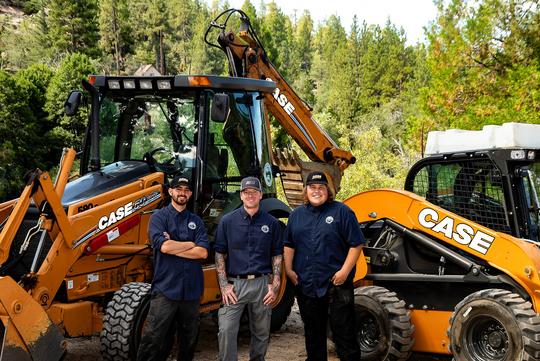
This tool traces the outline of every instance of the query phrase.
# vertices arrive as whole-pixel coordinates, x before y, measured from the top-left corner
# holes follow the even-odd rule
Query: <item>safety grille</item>
[[[416,174],[413,185],[413,192],[424,197],[432,203],[491,229],[502,232],[509,233],[510,229],[507,215],[501,174],[498,168],[489,160],[481,160],[479,161],[472,161],[429,165],[423,168]]]

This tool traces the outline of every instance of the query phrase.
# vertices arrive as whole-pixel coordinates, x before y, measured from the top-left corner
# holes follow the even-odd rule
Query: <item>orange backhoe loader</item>
[[[368,241],[357,268],[362,269],[366,260],[369,266],[368,274],[357,273],[355,296],[358,336],[362,351],[362,360],[406,360],[420,353],[452,355],[455,361],[511,361],[540,360],[540,213],[540,206],[537,194],[540,189],[540,125],[506,124],[501,127],[490,127],[478,132],[454,131],[429,133],[427,145],[430,155],[413,166],[407,177],[404,190],[373,190],[356,195],[345,201],[355,212]],[[211,22],[211,28],[220,30],[216,45],[228,55],[230,75],[255,79],[271,79],[277,83],[276,91],[265,98],[267,108],[313,161],[332,176],[338,189],[341,172],[355,160],[351,154],[338,148],[314,122],[309,108],[285,81],[269,59],[246,14],[239,10],[230,9]],[[286,165],[294,163],[301,168],[314,168],[304,163],[284,160],[282,179],[289,203],[295,204],[294,199],[303,171],[288,170]],[[239,14],[241,24],[239,32],[227,31],[227,23],[234,13]],[[331,173],[322,164],[331,169],[337,167],[340,171]]]
[[[262,96],[275,90],[275,83],[264,80],[206,76],[119,77],[93,76],[84,85],[85,93],[73,91],[66,102],[66,113],[72,116],[85,101],[89,108],[89,123],[80,158],[79,178],[70,180],[70,172],[76,157],[75,150],[67,150],[62,159],[58,176],[53,180],[48,173],[38,169],[28,173],[25,189],[19,198],[0,205],[0,338],[2,342],[1,361],[32,360],[59,360],[65,351],[63,338],[89,335],[101,332],[101,349],[104,360],[134,360],[149,303],[149,283],[152,278],[152,255],[147,234],[150,215],[167,201],[165,186],[171,177],[181,174],[191,177],[194,194],[189,207],[203,218],[211,238],[222,215],[242,205],[239,194],[240,180],[248,174],[262,179],[264,197],[260,207],[279,218],[286,218],[291,208],[277,199],[270,147],[270,138]],[[222,303],[212,258],[203,263],[205,288],[200,311],[207,313],[217,310]],[[272,329],[278,329],[285,322],[294,300],[291,286],[283,282],[279,297],[273,308]]]

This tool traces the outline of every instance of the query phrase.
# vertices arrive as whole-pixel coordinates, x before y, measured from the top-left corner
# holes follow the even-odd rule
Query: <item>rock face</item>
[[[8,23],[14,26],[18,26],[26,15],[20,7],[13,5],[11,1],[0,1],[0,23],[4,19],[6,19]]]

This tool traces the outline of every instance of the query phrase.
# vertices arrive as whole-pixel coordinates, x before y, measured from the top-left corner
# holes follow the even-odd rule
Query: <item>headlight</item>
[[[124,80],[123,83],[124,89],[135,89],[135,81],[133,80]]]
[[[116,90],[120,89],[120,82],[117,80],[108,80],[108,85],[110,89],[114,89]]]
[[[168,90],[171,89],[171,82],[168,80],[159,80],[157,83],[158,89],[164,90]]]
[[[152,89],[152,81],[150,80],[140,80],[139,84],[141,89]]]

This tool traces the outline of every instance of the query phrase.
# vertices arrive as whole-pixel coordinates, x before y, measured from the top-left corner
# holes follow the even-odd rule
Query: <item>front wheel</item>
[[[100,336],[101,352],[102,356],[105,361],[129,361],[136,360],[136,356],[142,331],[150,305],[150,284],[139,282],[131,282],[123,285],[121,289],[115,292],[112,300],[108,303],[103,320],[103,328]]]
[[[387,360],[392,361],[404,361],[410,357],[414,339],[412,335],[414,331],[414,327],[411,322],[410,311],[406,309],[404,301],[399,299],[396,294],[383,287],[375,286],[366,286],[355,289],[355,314],[357,329],[357,335],[360,346],[362,360],[377,361]]]
[[[540,318],[532,308],[531,303],[525,300],[517,294],[501,289],[486,289],[474,293],[468,296],[457,305],[451,318],[448,333],[450,341],[450,349],[455,361],[527,361],[540,359],[540,343],[537,336],[540,332]]]

